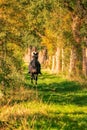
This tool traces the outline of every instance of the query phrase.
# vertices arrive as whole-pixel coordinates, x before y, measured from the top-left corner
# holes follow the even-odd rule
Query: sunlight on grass
[[[5,95],[3,92],[2,95],[3,95],[1,99],[0,106],[0,129],[3,130],[86,130],[87,126],[87,89],[82,87],[78,82],[70,81],[60,76],[43,73],[43,75],[39,76],[38,84],[37,87],[33,85],[30,84],[30,78],[26,73],[26,80],[25,87],[16,88],[10,89],[10,88],[5,90]]]
[[[1,120],[5,119],[5,120],[11,115],[21,116],[24,115],[22,116],[29,115],[34,115],[36,113],[41,113],[47,115],[48,113],[51,114],[49,113],[54,113],[61,114],[59,113],[66,114],[77,114],[75,113],[80,114],[87,114],[87,107],[78,107],[75,105],[63,105],[65,106],[61,105],[49,104],[49,105],[35,101],[29,103],[25,103],[15,104],[15,105],[11,107],[12,106],[5,106],[5,107],[0,109],[1,113],[0,115],[0,119],[3,119]]]
[[[68,118],[73,121],[78,121],[76,122],[80,123],[80,120],[85,118],[86,120],[87,114],[87,107],[78,107],[75,105],[63,105],[65,106],[61,105],[49,104],[44,104],[43,102],[33,101],[34,102],[29,102],[16,104],[13,106],[7,106],[1,109],[0,110],[0,120],[6,122],[13,120],[17,122],[18,118],[20,119],[20,118],[24,120],[24,118],[26,123],[26,120],[28,124],[28,119],[31,118],[31,123],[32,125],[32,120],[34,120],[33,128],[34,127],[36,126],[34,125],[38,123],[36,123],[35,122],[37,122],[37,118],[38,120],[42,117],[41,121],[42,120],[43,120],[45,124],[47,119],[48,122],[50,122],[50,120],[56,121],[57,120],[59,121],[55,123],[59,123],[57,124],[61,123],[59,122],[60,120],[63,125],[64,125],[63,122],[66,122],[62,120],[66,117],[67,118]],[[48,124],[47,127],[53,127],[49,125],[51,124]],[[41,117],[40,116],[41,114]]]

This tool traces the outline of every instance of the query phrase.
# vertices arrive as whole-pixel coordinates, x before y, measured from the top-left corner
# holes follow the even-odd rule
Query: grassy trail
[[[30,84],[30,78],[26,73],[26,83],[25,87],[17,88],[14,90],[7,90],[5,96],[2,100],[1,98],[0,109],[0,130],[87,130],[87,88],[83,86],[83,87],[78,83],[73,81],[69,81],[59,76],[43,73],[43,75],[39,77],[38,83],[37,87]]]

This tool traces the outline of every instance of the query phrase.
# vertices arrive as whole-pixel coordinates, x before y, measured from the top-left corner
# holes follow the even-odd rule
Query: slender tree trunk
[[[83,66],[82,64],[83,73],[86,77],[87,75],[87,48],[84,47],[83,50]]]
[[[29,47],[28,46],[27,51],[24,57],[24,61],[27,63],[29,63],[31,60],[31,53],[32,49],[33,48]]]
[[[47,49],[44,49],[43,52],[43,58],[42,63],[45,64],[45,62],[47,59]]]
[[[52,59],[51,61],[52,57],[53,56],[49,56],[48,61],[48,65],[49,69],[51,69],[51,65]]]
[[[55,56],[52,56],[52,73],[56,72],[55,71]]]
[[[32,51],[32,47],[30,46],[28,49],[29,61],[31,61],[32,57],[31,55]]]
[[[76,15],[75,17],[75,15],[71,18],[73,19],[72,26],[72,31],[74,40],[78,43],[80,43],[81,39],[80,38],[80,30],[79,32],[80,28],[81,22],[80,18]]]
[[[41,51],[40,50],[38,59],[41,64],[43,63],[43,52]]]
[[[56,53],[56,72],[59,73],[60,71],[60,48],[58,46]]]
[[[76,51],[74,47],[71,48],[70,61],[69,74],[75,73],[75,69],[76,61]]]
[[[62,47],[62,72],[64,72],[64,49]]]

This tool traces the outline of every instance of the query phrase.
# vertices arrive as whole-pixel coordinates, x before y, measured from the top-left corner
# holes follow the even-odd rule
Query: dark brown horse
[[[35,86],[37,83],[38,78],[38,74],[41,74],[41,66],[36,55],[34,55],[32,60],[31,61],[29,65],[29,70],[31,81],[32,84],[34,80],[34,82]]]

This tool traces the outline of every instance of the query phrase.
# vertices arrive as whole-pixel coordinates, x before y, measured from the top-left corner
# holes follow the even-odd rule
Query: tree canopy
[[[22,62],[24,51],[27,47],[28,46],[36,46],[40,48],[44,46],[48,49],[48,53],[49,55],[53,55],[56,51],[57,47],[66,49],[66,50],[73,47],[77,49],[78,56],[82,53],[81,49],[78,49],[79,48],[77,47],[82,48],[87,46],[87,1],[85,0],[72,0],[74,1],[68,0],[63,0],[65,1],[57,0],[47,0],[49,1],[43,0],[18,0],[20,1],[14,0],[9,1],[5,0],[0,0],[0,82],[6,84],[4,85],[12,84],[15,78],[13,77],[17,76],[16,79],[19,77],[17,73],[21,73],[22,66],[23,60]],[[69,53],[66,51],[69,58],[70,52]],[[81,57],[80,60],[81,62]]]

